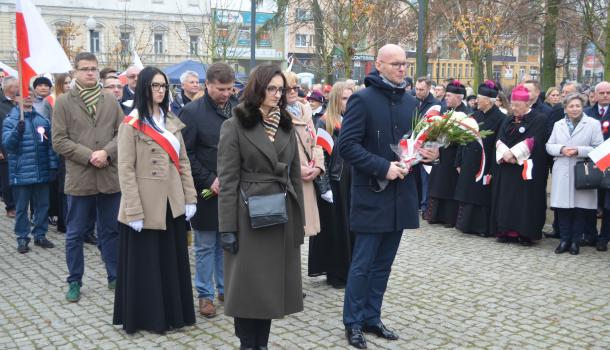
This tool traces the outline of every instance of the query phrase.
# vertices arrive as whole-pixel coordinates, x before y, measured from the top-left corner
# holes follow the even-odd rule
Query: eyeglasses
[[[84,73],[93,73],[98,72],[98,68],[96,67],[84,67],[82,68],[78,68],[77,70]]]
[[[273,95],[276,95],[279,91],[280,95],[284,93],[285,89],[283,87],[269,86],[266,89],[267,92]]]
[[[104,86],[104,88],[109,89],[121,89],[123,86],[120,84],[116,84],[112,85],[113,84]]]
[[[300,88],[298,87],[300,86],[295,86],[293,87],[289,87],[285,89],[286,93],[297,92],[298,92]]]
[[[153,91],[160,91],[158,90],[162,89],[166,90],[168,87],[168,85],[166,84],[152,83],[151,86]]]
[[[382,63],[388,64],[394,69],[399,69],[402,67],[406,68],[408,66],[408,62],[393,62],[391,63],[380,61]]]

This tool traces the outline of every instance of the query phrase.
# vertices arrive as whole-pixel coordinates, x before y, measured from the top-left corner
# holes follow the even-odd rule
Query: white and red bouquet
[[[489,131],[479,131],[479,125],[476,120],[462,112],[452,111],[441,114],[440,110],[440,106],[432,106],[422,118],[415,118],[413,125],[413,130],[411,134],[403,136],[398,145],[390,145],[399,158],[402,166],[408,169],[417,164],[421,161],[421,156],[418,151],[421,147],[428,148],[434,148],[447,147],[451,144],[457,144],[464,145],[471,142],[476,141],[483,147],[482,139],[493,132]],[[477,182],[483,177],[483,169],[485,165],[485,155],[482,151],[481,168],[477,175]]]

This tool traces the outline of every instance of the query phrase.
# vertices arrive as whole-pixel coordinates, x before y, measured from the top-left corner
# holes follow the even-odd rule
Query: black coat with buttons
[[[212,100],[206,92],[205,96],[187,104],[182,108],[179,117],[186,126],[182,132],[191,166],[192,175],[198,196],[196,215],[190,220],[192,229],[206,231],[218,231],[218,203],[217,196],[206,200],[200,194],[205,189],[209,189],[217,176],[217,157],[221,126],[227,119],[222,112]],[[232,97],[228,102],[233,106],[237,106],[237,100]]]
[[[417,109],[417,103],[414,97],[405,93],[405,88],[394,88],[383,81],[379,73],[373,72],[365,78],[366,88],[355,93],[349,98],[338,143],[338,150],[342,158],[352,166],[352,185],[350,223],[350,228],[353,232],[370,233],[380,233],[401,231],[405,229],[414,229],[419,227],[418,212],[418,199],[415,177],[411,172],[402,180],[390,181],[384,189],[385,177],[392,161],[399,159],[389,146],[398,143],[400,139],[412,130],[412,119]]]

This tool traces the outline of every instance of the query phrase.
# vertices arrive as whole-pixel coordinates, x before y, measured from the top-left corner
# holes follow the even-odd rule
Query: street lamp
[[[93,33],[97,27],[97,23],[93,16],[89,16],[89,18],[87,19],[85,24],[90,34],[90,52],[93,53],[94,51],[94,42]]]

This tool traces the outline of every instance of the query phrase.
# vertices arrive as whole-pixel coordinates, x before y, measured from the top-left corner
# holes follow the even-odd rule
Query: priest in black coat
[[[442,224],[446,227],[451,227],[455,226],[457,217],[458,205],[454,198],[458,178],[458,174],[455,164],[458,145],[452,144],[445,148],[440,148],[440,154],[439,161],[433,165],[429,176],[428,205],[423,217],[431,224]],[[447,111],[441,110],[444,113],[450,111],[462,112],[469,115],[469,110],[463,102],[466,94],[466,89],[459,81],[455,80],[447,86],[446,90],[445,99],[447,106]]]
[[[529,93],[523,85],[519,85],[513,89],[511,100],[513,115],[503,122],[497,137],[495,162],[499,165],[492,180],[491,231],[502,243],[517,241],[524,245],[530,245],[541,238],[541,232],[545,222],[546,198],[546,166],[547,160],[545,146],[548,137],[545,117],[532,111],[528,105]]]
[[[477,234],[483,236],[489,236],[489,224],[491,201],[491,184],[494,172],[497,166],[495,162],[495,149],[496,139],[502,123],[508,117],[501,112],[495,103],[499,90],[493,82],[489,80],[479,86],[477,100],[479,109],[472,115],[479,125],[479,129],[494,132],[482,140],[483,148],[477,140],[458,148],[456,159],[456,166],[459,172],[455,194],[455,199],[458,203],[458,210],[456,228],[465,233]],[[485,163],[482,169],[482,178],[477,181],[477,175],[481,171],[483,150],[485,155]]]

